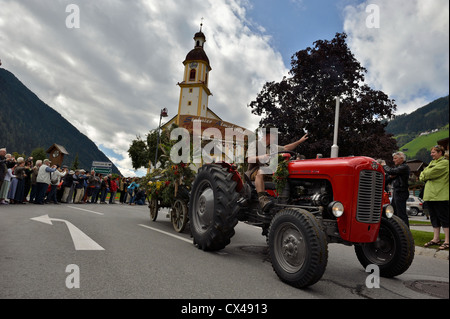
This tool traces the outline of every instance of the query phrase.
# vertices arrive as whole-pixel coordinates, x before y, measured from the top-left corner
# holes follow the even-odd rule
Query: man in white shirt
[[[48,159],[44,159],[43,163],[39,169],[38,174],[36,180],[37,184],[37,194],[36,199],[34,203],[36,204],[43,205],[44,203],[44,199],[46,192],[51,180],[51,176],[50,174],[56,171],[56,165],[50,167],[51,163],[52,162]]]

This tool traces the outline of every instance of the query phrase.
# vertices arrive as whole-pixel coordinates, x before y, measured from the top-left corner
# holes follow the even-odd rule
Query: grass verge
[[[432,232],[413,230],[411,230],[411,232],[413,236],[415,242],[415,246],[424,247],[424,244],[428,242],[433,239],[433,234]],[[442,234],[441,233],[440,238],[443,243],[445,236],[444,238],[444,234]],[[436,249],[440,246],[433,246],[429,248],[436,248]]]

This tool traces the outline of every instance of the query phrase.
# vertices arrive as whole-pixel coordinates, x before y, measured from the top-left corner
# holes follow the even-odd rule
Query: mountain
[[[400,115],[395,117],[395,119],[389,122],[386,128],[386,132],[393,134],[397,140],[398,147],[404,145],[416,138],[420,133],[430,131],[444,127],[449,123],[449,95],[438,99],[424,106],[409,114]]]
[[[400,147],[400,150],[404,152],[408,159],[417,159],[429,163],[432,159],[430,155],[430,150],[433,146],[437,144],[437,141],[443,140],[449,137],[449,126],[448,123],[445,127],[433,132],[427,132],[414,139],[410,142]]]
[[[79,168],[90,170],[93,161],[110,162],[108,158],[91,140],[65,119],[57,112],[42,101],[10,72],[0,67],[0,147],[6,147],[9,153],[15,152],[28,155],[36,148],[42,148],[46,150],[55,143],[64,146],[70,155],[66,155],[63,164],[71,166],[78,153]],[[121,174],[114,164],[113,165],[113,173]]]

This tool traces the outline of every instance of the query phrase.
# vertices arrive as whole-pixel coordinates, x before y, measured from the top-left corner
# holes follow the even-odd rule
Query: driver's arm
[[[298,145],[299,145],[304,142],[308,139],[308,134],[305,134],[302,138],[295,142],[288,145],[284,146],[284,149],[287,151],[294,151]]]

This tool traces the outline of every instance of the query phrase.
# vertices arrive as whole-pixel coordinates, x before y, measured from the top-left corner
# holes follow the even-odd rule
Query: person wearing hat
[[[265,139],[259,141],[255,141],[249,145],[247,156],[247,160],[249,164],[247,172],[245,174],[255,183],[255,187],[258,195],[260,206],[263,212],[267,212],[273,204],[270,196],[265,191],[265,179],[272,178],[273,171],[269,169],[269,163],[271,154],[283,151],[293,151],[302,143],[308,139],[308,134],[306,134],[300,139],[288,145],[282,146],[277,145],[278,139],[278,132],[276,127],[270,125],[265,127]]]
[[[51,182],[51,173],[55,172],[56,171],[56,167],[55,165],[51,167],[50,168],[51,162],[49,159],[45,159],[39,169],[38,174],[36,180],[37,194],[36,198],[34,202],[36,204],[43,205],[44,203],[44,198],[49,185]]]

